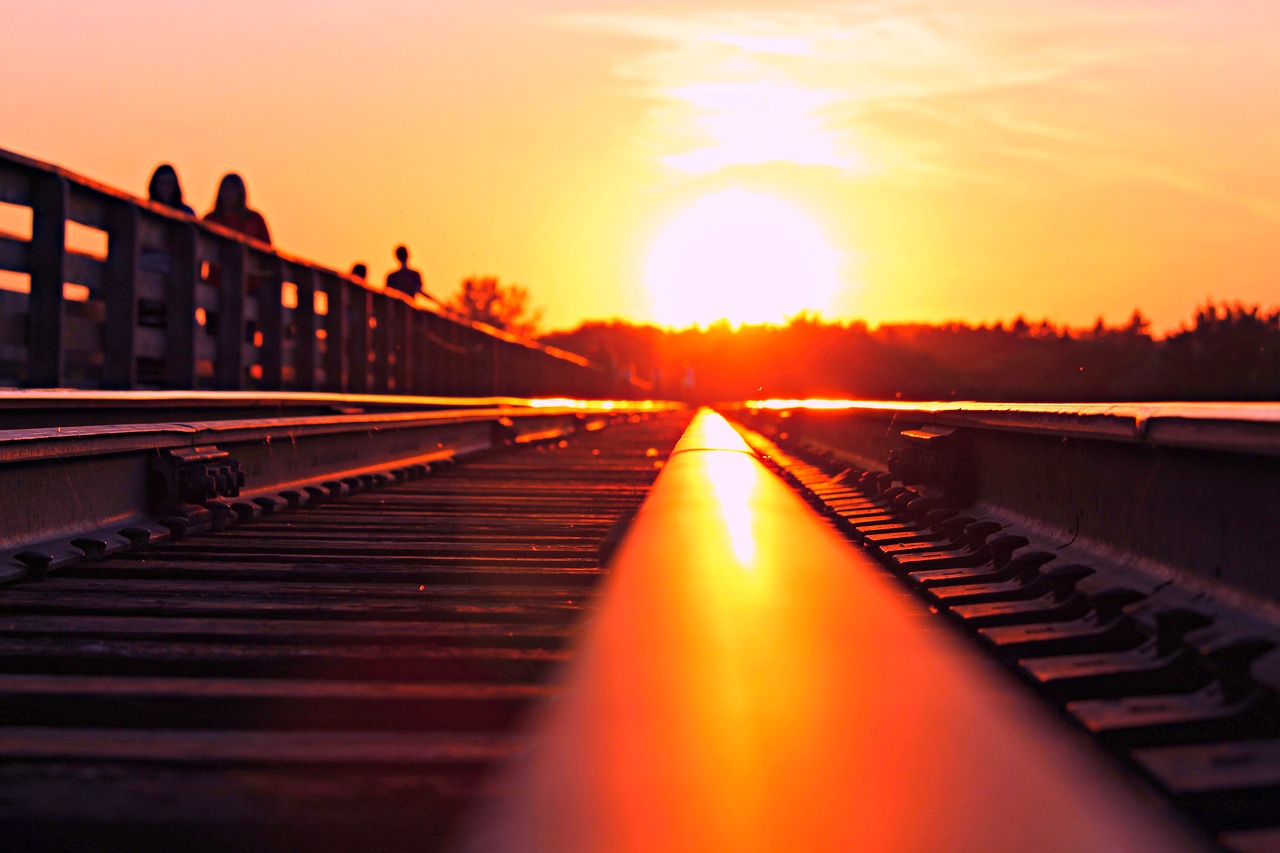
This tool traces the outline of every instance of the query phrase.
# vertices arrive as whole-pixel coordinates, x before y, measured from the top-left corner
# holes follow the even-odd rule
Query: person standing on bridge
[[[153,201],[194,217],[196,212],[184,202],[182,190],[176,171],[172,165],[166,163],[158,166],[154,171],[149,183],[149,199]]]
[[[264,219],[260,214],[247,206],[247,189],[241,176],[235,173],[228,173],[221,180],[217,194],[214,209],[204,216],[204,221],[221,225],[229,229],[266,243],[272,242]]]
[[[395,250],[395,255],[400,264],[399,268],[388,274],[386,281],[386,289],[406,293],[411,299],[419,293],[429,296],[425,290],[421,276],[419,272],[409,267],[407,263],[409,254],[406,246],[400,245]]]

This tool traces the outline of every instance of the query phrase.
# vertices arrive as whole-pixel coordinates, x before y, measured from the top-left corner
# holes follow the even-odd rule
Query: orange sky
[[[872,321],[1010,318],[1018,313],[1084,325],[1100,314],[1117,323],[1140,305],[1158,330],[1175,327],[1208,297],[1275,304],[1280,263],[1280,65],[1280,3],[1251,0],[1219,5],[1185,0],[866,0],[830,3],[639,0],[518,0],[325,2],[90,2],[0,0],[0,145],[141,194],[156,162],[174,162],[193,207],[206,212],[221,172],[240,170],[280,247],[342,269],[362,259],[380,279],[396,242],[407,242],[432,292],[449,292],[466,273],[490,273],[528,286],[552,328],[610,315],[680,324],[720,310],[734,320],[809,309]],[[701,257],[661,261],[669,247],[691,245]],[[779,268],[796,270],[801,281],[776,281]]]

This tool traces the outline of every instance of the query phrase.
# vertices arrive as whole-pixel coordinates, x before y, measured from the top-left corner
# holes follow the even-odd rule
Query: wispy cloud
[[[696,110],[695,124],[715,141],[712,145],[664,157],[663,162],[689,172],[705,173],[728,167],[783,160],[803,165],[851,169],[855,162],[847,150],[841,151],[836,131],[825,126],[819,112],[822,107],[837,100],[839,94],[829,91],[805,89],[780,83],[704,82],[669,90],[670,96],[691,106]]]
[[[637,53],[618,64],[614,71],[655,103],[650,114],[649,142],[663,163],[697,173],[777,161],[832,169],[845,173],[916,168],[935,173],[955,170],[955,164],[936,162],[948,154],[930,130],[947,131],[946,125],[983,125],[1018,141],[1012,144],[1028,151],[1061,145],[1080,131],[1039,118],[994,115],[984,98],[1043,89],[1147,47],[1124,34],[1145,18],[1077,0],[1029,4],[1007,0],[974,0],[943,4],[906,0],[824,4],[804,13],[789,9],[668,14],[597,14],[564,19],[572,26],[635,37],[644,43]],[[876,140],[875,136],[885,115],[912,113],[920,130],[915,136]],[[930,105],[945,102],[945,115]]]

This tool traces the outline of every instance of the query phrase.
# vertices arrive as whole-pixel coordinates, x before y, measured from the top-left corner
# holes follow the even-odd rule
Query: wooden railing
[[[514,396],[633,397],[637,392],[627,380],[583,358],[452,314],[427,298],[373,289],[357,278],[278,251],[268,245],[108,187],[58,167],[0,150],[0,202],[30,209],[30,234],[0,234],[0,385],[118,389],[278,390],[464,396]],[[82,226],[105,234],[106,253],[68,249],[68,229]]]

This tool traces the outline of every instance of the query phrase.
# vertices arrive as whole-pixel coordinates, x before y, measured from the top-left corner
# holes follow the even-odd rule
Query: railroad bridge
[[[737,401],[695,410],[576,355],[504,334],[36,161],[0,152],[0,201],[29,212],[29,228],[0,236],[0,373],[12,390],[0,392],[0,824],[3,849],[470,850],[1280,849],[1280,478],[1280,408],[1267,405],[1014,405]],[[99,252],[67,249],[76,228],[98,236]]]

